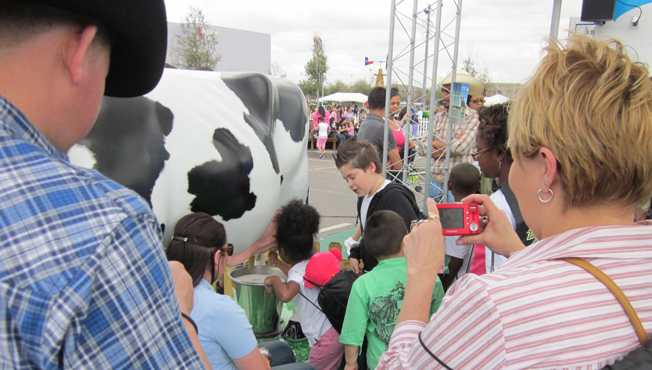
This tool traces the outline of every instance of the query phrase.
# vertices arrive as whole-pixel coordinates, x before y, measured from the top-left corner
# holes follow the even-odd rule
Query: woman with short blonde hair
[[[599,369],[620,359],[646,341],[652,331],[652,224],[648,221],[633,223],[635,209],[649,199],[652,193],[652,87],[646,67],[629,59],[623,45],[613,40],[599,42],[585,36],[572,36],[567,45],[557,42],[550,43],[534,75],[518,96],[509,117],[509,144],[514,160],[509,176],[509,182],[519,204],[524,220],[539,241],[525,248],[505,216],[486,195],[473,195],[463,201],[480,203],[480,214],[485,218],[479,235],[460,237],[457,244],[485,244],[493,251],[510,258],[497,272],[481,276],[467,274],[452,286],[437,313],[430,319],[427,310],[437,271],[443,265],[445,248],[437,208],[433,201],[428,204],[429,220],[414,227],[404,242],[408,273],[403,307],[386,353],[381,357],[378,369],[397,369],[401,368],[510,369]],[[599,279],[578,266],[588,261],[607,275],[624,293],[636,313],[630,317],[616,298]]]

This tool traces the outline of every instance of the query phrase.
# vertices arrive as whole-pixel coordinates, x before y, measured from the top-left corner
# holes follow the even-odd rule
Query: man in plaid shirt
[[[431,173],[432,179],[430,185],[429,196],[438,202],[442,202],[443,198],[443,192],[444,172],[446,164],[446,142],[448,133],[449,117],[450,95],[451,84],[445,84],[442,88],[442,102],[444,109],[436,113],[434,117],[433,127],[434,139],[432,143],[432,157],[435,161],[431,169]],[[464,122],[462,125],[452,124],[452,136],[449,168],[451,169],[457,164],[466,162],[471,164],[473,160],[472,154],[476,149],[475,139],[479,122],[478,115],[476,111],[466,107]],[[452,193],[449,190],[447,202],[454,202]]]
[[[182,322],[180,307],[188,315],[192,299],[177,301],[173,279],[162,249],[160,228],[147,203],[135,193],[106,178],[95,171],[73,166],[66,156],[67,151],[90,131],[97,117],[103,95],[126,97],[142,95],[153,89],[162,74],[166,51],[166,18],[163,0],[143,0],[136,2],[121,0],[2,0],[0,6],[0,274],[0,368],[97,369],[113,368],[188,369],[203,368],[191,341],[198,336]]]

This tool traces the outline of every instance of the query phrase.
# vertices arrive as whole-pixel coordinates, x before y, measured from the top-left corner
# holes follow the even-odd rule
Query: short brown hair
[[[545,53],[534,75],[520,91],[509,117],[509,133],[508,144],[514,154],[527,157],[535,155],[540,148],[547,147],[555,154],[564,200],[564,208],[609,203],[632,206],[644,203],[652,194],[652,86],[645,65],[631,61],[621,43],[615,40],[598,41],[585,36],[573,35],[565,46],[558,41],[551,41],[544,49]]]
[[[335,160],[336,167],[339,169],[346,165],[350,165],[355,168],[366,170],[370,167],[371,163],[374,163],[376,167],[375,173],[381,173],[382,169],[380,163],[379,155],[375,147],[368,140],[357,141],[357,138],[350,138],[340,145],[337,151],[333,156]]]
[[[459,163],[451,169],[449,181],[451,185],[451,189],[465,196],[471,195],[476,193],[480,186],[480,171],[474,164],[464,162],[466,163]]]
[[[384,210],[373,213],[367,220],[365,226],[363,237],[366,250],[377,259],[394,255],[400,252],[403,239],[408,233],[405,222],[402,217],[393,211],[387,210]]]

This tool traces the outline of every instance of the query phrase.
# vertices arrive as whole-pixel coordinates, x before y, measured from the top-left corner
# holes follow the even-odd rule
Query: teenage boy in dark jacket
[[[391,182],[382,177],[378,152],[372,144],[367,141],[358,141],[353,138],[346,141],[339,147],[337,152],[334,156],[336,166],[348,184],[349,188],[359,196],[357,205],[358,217],[360,221],[360,227],[352,239],[357,239],[364,229],[367,219],[374,213],[381,210],[390,210],[399,214],[403,219],[409,231],[411,222],[422,218],[413,193],[403,185]],[[372,255],[368,253],[364,245],[364,239],[359,244],[351,248],[349,255],[349,261],[353,271],[360,274],[359,261],[363,261],[363,271],[370,271],[379,263]]]

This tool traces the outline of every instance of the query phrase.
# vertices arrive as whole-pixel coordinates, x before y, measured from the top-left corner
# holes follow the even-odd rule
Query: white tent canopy
[[[352,93],[339,92],[326,96],[319,99],[320,102],[350,102],[363,103],[367,101],[367,95],[360,93]]]
[[[489,106],[504,103],[510,100],[509,98],[503,95],[499,94],[498,94],[493,95],[493,96],[485,98],[485,106]]]

